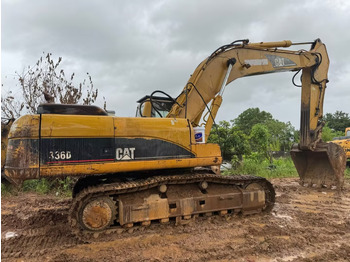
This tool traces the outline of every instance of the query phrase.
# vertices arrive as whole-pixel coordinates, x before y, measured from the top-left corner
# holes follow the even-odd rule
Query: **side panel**
[[[87,175],[107,173],[176,168],[217,165],[221,158],[219,148],[211,145],[198,147],[191,144],[193,137],[193,132],[186,119],[125,118],[120,118],[105,116],[86,116],[42,115],[41,136],[41,152],[40,157],[41,161],[40,172],[41,176]]]
[[[172,143],[157,139],[131,138],[46,138],[41,138],[41,155],[40,153],[41,164],[45,165],[60,164],[74,164],[94,162],[127,161],[160,159],[183,158],[190,158],[195,157],[193,153],[183,148]]]
[[[50,164],[69,163],[81,163],[95,161],[114,161],[115,157],[114,143],[113,138],[52,138],[46,137],[41,139],[41,150],[40,154],[41,164],[45,164],[52,165]]]
[[[191,145],[195,143],[194,137],[188,122],[186,119],[160,118],[129,118],[115,117],[114,120],[115,133],[115,137],[140,137],[150,139],[154,138],[164,140],[180,146],[190,151],[191,151]]]
[[[116,155],[115,157],[116,161],[141,160],[165,159],[178,158],[191,158],[195,155],[190,151],[182,147],[170,142],[158,139],[131,138],[115,138],[116,151]]]
[[[85,137],[89,138],[104,137],[108,137],[112,138],[114,135],[113,117],[103,116],[77,115],[65,115],[43,114],[41,117],[41,137],[44,138],[50,137],[54,138],[58,138],[62,137],[67,138],[71,137],[74,138],[81,138]]]
[[[24,180],[42,177],[73,176],[87,175],[161,169],[184,168],[203,166],[219,165],[222,161],[219,146],[212,144],[195,144],[193,130],[185,119],[180,119],[116,118],[105,116],[44,115],[38,115],[30,115],[20,118],[13,124],[9,136],[9,143],[5,168],[5,174],[9,181],[17,184]]]

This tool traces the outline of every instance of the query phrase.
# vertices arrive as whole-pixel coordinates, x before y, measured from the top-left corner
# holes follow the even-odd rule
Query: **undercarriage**
[[[163,176],[155,176],[144,178],[131,179],[127,181],[114,181],[92,184],[79,190],[74,197],[70,213],[69,221],[75,233],[82,239],[96,238],[102,233],[109,233],[117,230],[131,228],[135,226],[149,226],[152,222],[161,223],[168,223],[172,221],[178,223],[195,218],[199,216],[224,215],[231,213],[253,214],[271,210],[275,201],[275,192],[271,184],[264,178],[246,175],[225,176],[213,174],[207,171],[196,171],[185,174],[174,174]]]

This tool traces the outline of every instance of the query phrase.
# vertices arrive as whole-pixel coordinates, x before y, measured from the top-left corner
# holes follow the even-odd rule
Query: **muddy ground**
[[[5,197],[1,198],[1,255],[2,261],[244,261],[248,262],[263,261],[350,261],[350,180],[346,181],[345,190],[340,196],[333,190],[300,187],[296,179],[276,179],[272,180],[277,193],[276,205],[271,213],[247,216],[235,215],[207,217],[200,218],[185,225],[174,226],[174,223],[167,225],[153,224],[147,228],[137,227],[129,232],[125,232],[111,236],[104,240],[93,243],[85,243],[73,236],[67,223],[67,215],[71,201],[69,198],[23,193],[17,196]]]

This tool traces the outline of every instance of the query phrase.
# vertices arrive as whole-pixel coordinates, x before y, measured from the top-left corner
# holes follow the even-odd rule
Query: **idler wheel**
[[[86,229],[93,231],[100,231],[105,229],[109,227],[113,223],[116,218],[117,210],[116,206],[113,200],[108,197],[100,197],[96,198],[90,199],[83,203],[82,207],[79,213],[79,221],[82,226]]]

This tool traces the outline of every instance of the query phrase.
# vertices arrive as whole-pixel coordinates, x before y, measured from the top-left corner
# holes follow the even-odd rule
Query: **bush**
[[[50,182],[46,179],[42,179],[28,180],[24,181],[22,186],[22,190],[26,192],[31,191],[33,191],[41,194],[45,194],[49,192],[51,188]]]
[[[294,166],[293,162],[290,157],[284,158],[275,159],[272,166],[268,160],[261,161],[258,157],[253,155],[244,159],[242,163],[238,168],[226,171],[225,174],[246,174],[255,175],[267,178],[277,178],[290,177],[294,177],[298,176],[297,172]]]
[[[12,192],[12,186],[9,184],[1,183],[1,196],[7,196],[11,194]]]
[[[50,179],[44,178],[24,181],[21,190],[25,191],[26,192],[35,192],[41,194],[53,193],[57,195],[62,195],[66,196],[71,195],[72,189],[74,185],[75,181],[76,180],[70,177],[66,177],[62,179]]]
[[[346,178],[350,179],[350,167],[347,167],[345,171],[345,178]]]

